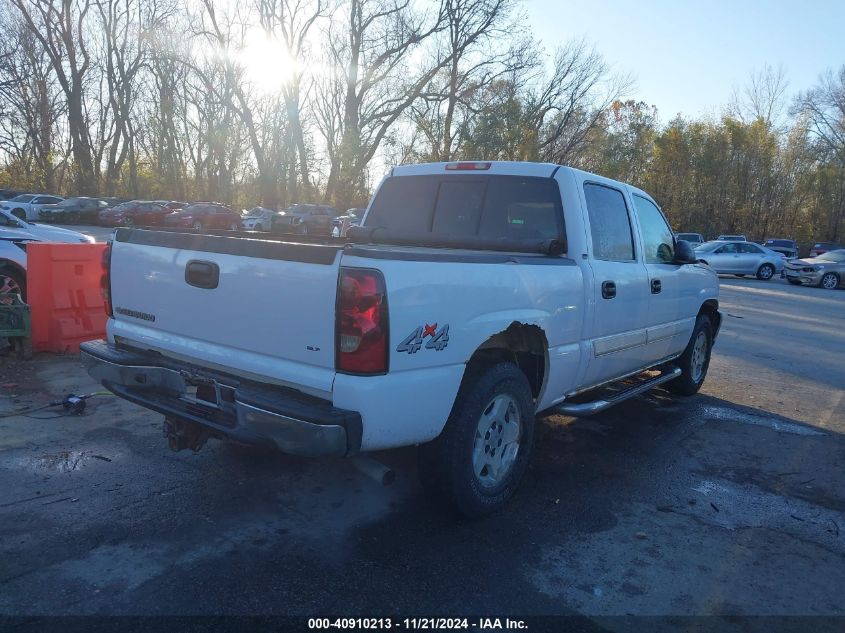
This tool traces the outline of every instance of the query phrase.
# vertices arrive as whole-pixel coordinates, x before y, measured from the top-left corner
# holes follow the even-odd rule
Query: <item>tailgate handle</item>
[[[192,286],[204,289],[212,289],[217,288],[219,281],[219,266],[214,262],[199,260],[192,260],[187,263],[185,271],[185,281]]]

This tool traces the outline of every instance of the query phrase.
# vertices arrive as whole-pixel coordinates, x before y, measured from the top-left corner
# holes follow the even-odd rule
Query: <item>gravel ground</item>
[[[347,460],[305,460],[212,442],[199,454],[168,453],[157,415],[113,397],[93,397],[84,416],[54,417],[50,410],[0,419],[0,614],[94,614],[497,615],[580,614],[610,629],[624,628],[623,621],[600,619],[616,615],[718,615],[787,615],[845,615],[845,337],[845,292],[727,278],[722,278],[723,325],[704,390],[693,398],[676,400],[660,389],[588,420],[548,416],[539,427],[532,467],[508,510],[481,521],[459,520],[422,495],[411,448],[377,455],[398,472],[395,485],[381,488]],[[0,410],[42,404],[67,393],[97,391],[74,357],[40,356],[27,364],[0,358]],[[666,621],[668,630],[687,626]]]

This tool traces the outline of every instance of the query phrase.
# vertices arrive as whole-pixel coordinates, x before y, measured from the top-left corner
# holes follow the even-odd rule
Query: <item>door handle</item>
[[[601,283],[602,297],[605,299],[613,299],[616,295],[616,285],[614,281],[605,281]]]
[[[185,280],[188,284],[198,288],[207,289],[212,289],[217,288],[219,281],[219,266],[214,262],[199,260],[191,260],[186,264],[185,273]]]
[[[653,279],[651,282],[651,293],[654,294],[658,294],[661,292],[662,288],[661,280],[657,279]]]

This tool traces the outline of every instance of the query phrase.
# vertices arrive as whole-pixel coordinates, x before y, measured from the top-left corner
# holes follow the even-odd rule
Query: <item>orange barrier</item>
[[[27,298],[31,311],[31,336],[34,351],[45,351],[59,353],[78,352],[80,342],[105,337],[106,316],[100,288],[100,279],[102,272],[102,255],[107,245],[102,243],[96,244],[31,243],[27,244]]]

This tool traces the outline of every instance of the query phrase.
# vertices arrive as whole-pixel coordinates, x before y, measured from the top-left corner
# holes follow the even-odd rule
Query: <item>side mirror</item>
[[[674,263],[679,264],[693,264],[697,262],[697,258],[694,250],[691,244],[684,240],[677,240],[675,246],[675,252]]]

